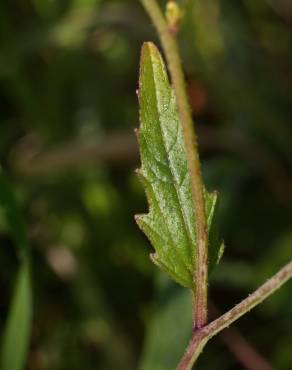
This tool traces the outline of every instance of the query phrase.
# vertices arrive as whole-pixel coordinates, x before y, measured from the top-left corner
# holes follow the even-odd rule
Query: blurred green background
[[[169,281],[148,259],[152,247],[134,223],[133,215],[148,210],[144,193],[133,171],[140,164],[134,130],[138,125],[138,104],[136,96],[140,47],[143,41],[158,41],[154,30],[138,0],[2,0],[0,7],[0,159],[23,214],[31,249],[33,316],[26,370],[169,370],[174,368],[190,336],[190,298],[187,292]],[[209,190],[217,189],[221,195],[221,218],[220,232],[227,246],[222,262],[211,277],[210,298],[220,311],[227,310],[292,258],[292,4],[290,0],[180,0],[184,15],[179,37],[190,100],[198,133],[205,181]],[[292,370],[292,284],[288,285],[234,326],[238,332],[213,339],[208,345],[198,363],[197,370],[222,370]],[[19,266],[14,240],[5,212],[5,195],[0,187],[3,199],[0,214],[0,330],[2,337]],[[255,366],[256,356],[263,356],[261,365]],[[10,348],[12,358],[17,349]]]

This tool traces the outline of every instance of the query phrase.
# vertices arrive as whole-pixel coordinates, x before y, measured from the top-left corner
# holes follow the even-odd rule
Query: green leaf
[[[30,277],[30,257],[29,252],[30,246],[25,229],[25,225],[22,214],[19,208],[13,192],[11,184],[0,167],[0,204],[3,209],[14,243],[20,258],[20,266],[11,305],[2,339],[1,356],[1,370],[22,370],[25,368],[30,336],[32,309],[32,291]]]
[[[2,346],[1,367],[2,370],[22,370],[25,366],[29,342],[32,311],[31,313],[32,301],[31,286],[29,270],[29,262],[23,262],[20,269],[16,284],[16,287],[4,333]]]
[[[140,126],[138,134],[142,166],[138,173],[146,191],[148,201],[151,209],[148,214],[136,216],[137,223],[147,236],[155,248],[155,253],[151,255],[152,260],[178,282],[184,286],[194,289],[194,273],[197,243],[196,239],[194,206],[192,200],[190,179],[181,127],[179,120],[174,92],[169,83],[166,69],[159,51],[152,43],[145,43],[142,49],[139,84]],[[214,265],[218,258],[220,243],[214,232],[214,222],[213,218],[217,207],[217,193],[209,193],[205,192],[205,208],[209,234],[210,264]]]

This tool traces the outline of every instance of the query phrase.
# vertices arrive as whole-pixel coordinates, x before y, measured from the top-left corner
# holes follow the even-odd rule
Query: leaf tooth
[[[181,253],[180,249],[177,246],[178,241],[175,241],[174,236],[170,230],[170,226],[166,219],[160,204],[157,198],[157,191],[155,191],[151,182],[143,172],[143,167],[141,173],[139,174],[139,178],[143,185],[145,190],[149,206],[149,213],[144,217],[144,221],[149,220],[148,223],[153,224],[154,220],[153,215],[159,214],[159,218],[160,226],[159,233],[156,230],[155,232],[159,234],[160,239],[164,241],[164,244],[169,246],[175,255],[177,262],[184,266],[185,270],[190,271],[191,268],[189,263]],[[161,232],[163,232],[163,228],[165,228],[165,235],[169,235],[169,240],[167,241],[161,237]],[[153,245],[154,245],[154,241],[151,241],[151,238],[149,238]],[[151,227],[153,231],[153,226],[151,226]],[[146,231],[142,229],[142,231]]]
[[[141,175],[142,177],[142,172],[141,168],[136,168],[134,171],[135,175],[139,176],[138,177],[139,179]]]
[[[136,214],[135,219],[139,227],[145,234],[150,241],[156,252],[162,252],[163,254],[163,246],[167,246],[169,243],[165,241],[161,234],[160,234],[154,229],[152,225],[151,226],[152,220],[150,215],[149,213],[147,214],[143,214],[137,215]],[[166,264],[173,265],[173,261],[171,261],[171,255],[169,255]],[[159,242],[156,241],[159,240]]]
[[[141,230],[145,233],[154,248],[158,254],[160,260],[162,260],[159,253],[163,253],[164,258],[163,259],[164,271],[172,271],[178,275],[182,278],[183,274],[181,271],[181,269],[188,274],[190,282],[188,286],[190,287],[193,285],[192,278],[192,274],[191,269],[187,266],[186,262],[182,259],[178,249],[175,246],[173,241],[168,241],[164,239],[160,232],[153,227],[153,221],[152,215],[156,212],[152,211],[147,214],[137,215],[136,221]],[[168,253],[168,249],[171,249],[172,253]],[[159,238],[159,242],[157,241]]]
[[[136,214],[135,213],[134,218],[137,223],[138,224],[139,224],[141,217],[142,217],[146,214]]]
[[[181,274],[178,271],[175,267],[175,265],[171,266],[174,268],[170,268],[161,258],[157,253],[152,253],[151,252],[150,257],[153,263],[159,267],[167,273],[176,281],[185,287],[190,288],[192,287],[192,280],[191,275],[189,275],[189,279],[185,279],[185,277]]]
[[[151,224],[152,224],[153,220],[151,216],[151,212],[150,212],[146,214],[141,214],[135,215],[135,220],[140,228],[144,231],[150,240],[153,238],[149,237],[150,234],[155,233],[163,243],[164,244],[169,244],[153,227]],[[156,244],[155,241],[151,244],[155,245]]]
[[[140,131],[140,129],[138,128],[134,128],[134,132],[137,138],[138,139],[139,139]]]

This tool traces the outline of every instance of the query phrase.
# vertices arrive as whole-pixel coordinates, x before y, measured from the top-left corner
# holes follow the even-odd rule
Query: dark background
[[[144,193],[133,171],[140,163],[133,129],[138,126],[138,104],[136,96],[140,47],[143,41],[152,40],[159,44],[154,30],[139,1],[89,0],[0,0],[0,153],[2,166],[9,176],[24,214],[32,249],[34,315],[27,370],[133,370],[173,370],[190,335],[189,295],[183,289],[171,283],[149,260],[151,246],[135,224],[133,215],[148,210]],[[190,0],[180,2],[185,12],[179,39],[188,85],[188,91],[198,134],[205,182],[209,190],[217,189],[221,196],[220,232],[227,246],[222,262],[212,276],[210,287],[211,299],[221,311],[227,310],[291,259],[292,241],[292,144],[292,3],[288,0]],[[290,282],[266,302],[234,325],[248,343],[267,360],[266,369],[292,370],[292,286]],[[1,333],[7,315],[18,264],[12,240],[2,212],[0,216],[0,323]],[[198,363],[197,369],[213,370],[255,369],[243,365],[228,344],[224,345],[228,335],[211,340]],[[230,343],[237,343],[241,353],[245,346],[234,336]],[[254,363],[253,355],[243,355]]]

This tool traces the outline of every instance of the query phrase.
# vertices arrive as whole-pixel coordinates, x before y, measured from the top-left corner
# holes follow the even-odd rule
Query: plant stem
[[[197,139],[194,131],[191,111],[186,92],[184,75],[182,70],[177,43],[174,35],[169,29],[164,16],[156,1],[157,0],[140,0],[145,8],[158,32],[167,61],[176,98],[180,120],[182,127],[186,153],[190,173],[192,196],[196,221],[196,232],[197,246],[195,260],[195,273],[194,280],[195,298],[193,301],[193,327],[198,329],[203,327],[207,321],[207,296],[208,262],[208,242],[207,225],[205,211],[204,193],[198,149]]]
[[[201,329],[195,331],[184,355],[176,370],[191,370],[194,363],[208,341],[219,332],[227,327],[264,300],[282,286],[287,281],[292,278],[292,260],[277,273],[253,293],[233,308],[212,322]]]

